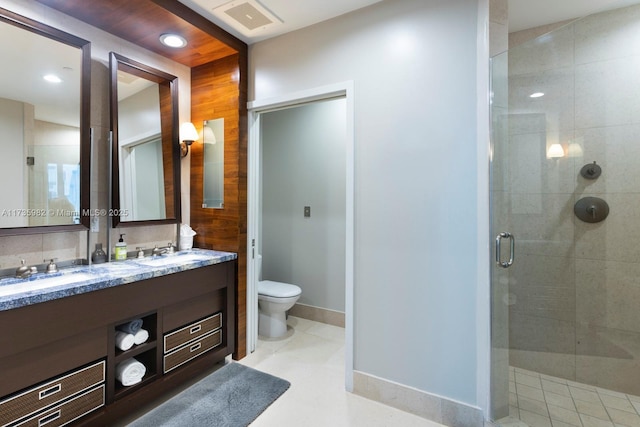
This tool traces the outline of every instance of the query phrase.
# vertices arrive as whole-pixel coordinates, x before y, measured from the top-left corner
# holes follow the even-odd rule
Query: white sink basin
[[[210,257],[204,255],[194,254],[189,254],[181,255],[165,255],[154,257],[155,258],[136,259],[136,262],[143,265],[159,267],[157,266],[179,265],[188,263],[192,262],[205,261],[210,259]]]
[[[95,275],[87,273],[79,273],[75,274],[66,274],[58,276],[37,278],[34,280],[26,280],[15,283],[6,285],[0,285],[0,297],[3,297],[24,292],[39,290],[65,285],[82,282],[96,277]]]

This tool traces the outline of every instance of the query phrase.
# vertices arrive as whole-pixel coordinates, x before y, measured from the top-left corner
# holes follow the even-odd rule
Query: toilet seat
[[[258,282],[258,294],[261,295],[277,298],[285,298],[296,297],[301,294],[301,288],[296,285],[286,283],[267,280]]]

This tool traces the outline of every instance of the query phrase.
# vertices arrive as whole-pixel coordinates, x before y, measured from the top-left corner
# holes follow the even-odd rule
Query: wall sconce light
[[[194,125],[190,122],[186,122],[181,125],[180,130],[180,139],[181,157],[186,157],[189,151],[189,147],[194,141],[199,139],[198,133]]]
[[[560,158],[565,156],[564,150],[561,144],[558,143],[554,143],[548,148],[547,153],[547,158]]]

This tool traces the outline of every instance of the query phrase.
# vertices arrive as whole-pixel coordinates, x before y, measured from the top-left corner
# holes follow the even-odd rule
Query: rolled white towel
[[[116,379],[121,382],[123,386],[130,386],[135,384],[140,383],[146,372],[145,366],[134,358],[130,358],[120,363],[116,367]]]
[[[115,339],[116,347],[123,351],[129,350],[133,346],[135,342],[135,338],[133,334],[128,333],[120,331],[116,331],[115,335]]]
[[[147,341],[149,337],[149,333],[148,331],[144,329],[140,329],[134,336],[134,342],[137,346]]]

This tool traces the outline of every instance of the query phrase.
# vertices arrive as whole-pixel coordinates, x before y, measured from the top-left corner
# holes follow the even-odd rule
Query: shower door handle
[[[514,260],[515,238],[511,233],[507,232],[502,232],[497,235],[496,240],[496,245],[495,256],[497,265],[503,268],[508,268],[513,264]],[[509,239],[510,243],[510,251],[509,260],[505,262],[501,260],[501,240],[504,238]]]

